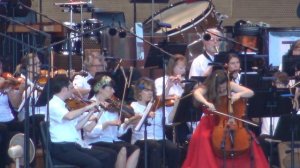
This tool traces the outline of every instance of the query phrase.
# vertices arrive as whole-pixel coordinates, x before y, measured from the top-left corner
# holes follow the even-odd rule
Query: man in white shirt
[[[67,77],[63,75],[58,76],[54,77],[52,87],[54,96],[49,103],[50,130],[51,146],[50,151],[52,157],[65,163],[71,164],[79,167],[92,168],[102,168],[113,167],[116,159],[116,154],[114,155],[103,150],[91,149],[87,148],[82,141],[80,131],[82,128],[90,126],[87,122],[90,118],[94,112],[90,110],[95,108],[94,107],[99,105],[98,101],[92,103],[82,108],[70,111],[67,109],[66,105],[65,100],[71,97],[73,91],[73,87],[70,83]],[[86,116],[82,117],[82,114],[87,111],[89,111]],[[94,124],[98,121],[94,120],[90,124]]]
[[[77,75],[74,77],[73,84],[74,88],[78,90],[73,94],[77,94],[80,98],[82,95],[84,99],[88,99],[88,97],[90,90],[90,84],[88,84],[88,81],[94,77],[97,72],[105,72],[107,64],[103,55],[101,55],[100,50],[94,50],[96,51],[88,52],[86,54],[84,62],[84,66],[87,71],[87,76]]]
[[[189,78],[191,78],[193,76],[207,76],[211,73],[212,69],[212,66],[209,66],[208,64],[214,61],[214,56],[217,52],[218,54],[218,49],[220,44],[219,39],[220,38],[214,35],[215,34],[220,35],[221,37],[221,32],[216,28],[209,28],[205,34],[203,36],[204,53],[198,56],[193,60],[190,70],[189,74]]]

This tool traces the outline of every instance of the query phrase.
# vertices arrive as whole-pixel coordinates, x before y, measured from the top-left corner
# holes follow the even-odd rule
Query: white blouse
[[[99,142],[108,142],[121,141],[118,137],[125,133],[127,131],[124,127],[124,123],[120,126],[112,126],[110,125],[105,128],[103,128],[103,124],[108,121],[110,121],[117,120],[119,117],[118,113],[108,112],[110,111],[104,111],[99,120],[97,124],[91,132],[84,132],[84,141],[88,144]],[[96,98],[94,97],[90,100],[94,100]],[[96,115],[98,114],[93,114]]]
[[[160,111],[156,111],[155,113],[155,117],[153,118],[149,118],[148,116],[148,121],[149,125],[147,127],[147,139],[156,140],[161,140],[163,139],[162,122],[162,112]],[[145,127],[143,124],[141,128],[139,131],[135,131],[134,127],[132,130],[133,131],[131,143],[133,144],[138,140],[144,140],[144,133]],[[146,106],[143,105],[137,102],[133,102],[132,101],[131,106],[134,110],[135,114],[143,115]]]
[[[13,120],[14,118],[11,108],[9,106],[9,102],[8,95],[6,94],[2,94],[1,92],[0,97],[0,106],[1,110],[0,115],[0,122],[8,122]]]
[[[169,95],[177,95],[175,96],[181,97],[182,93],[184,92],[184,90],[181,85],[177,84],[175,84],[170,88],[168,96]],[[159,77],[161,78],[157,78],[155,81],[156,94],[157,96],[161,96],[162,95],[163,83],[163,77]],[[172,111],[173,110],[173,106],[169,106],[171,107],[165,107],[165,115],[167,119],[168,117]],[[158,108],[160,109],[157,109],[156,114],[158,115],[157,118],[160,114],[162,117],[162,108]],[[165,82],[167,83],[169,77],[167,76],[166,75]],[[172,124],[167,120],[166,119],[166,124],[168,125]]]

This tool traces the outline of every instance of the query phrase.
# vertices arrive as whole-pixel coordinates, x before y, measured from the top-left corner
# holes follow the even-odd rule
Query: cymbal
[[[54,3],[54,5],[63,7],[67,6],[71,6],[82,5],[88,4],[88,2],[79,1],[77,2],[72,2],[58,3]]]

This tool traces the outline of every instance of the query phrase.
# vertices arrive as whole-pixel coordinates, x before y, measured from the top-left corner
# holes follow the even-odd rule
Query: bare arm
[[[210,102],[208,102],[204,96],[205,95],[207,91],[205,87],[199,87],[194,91],[194,95],[193,93],[195,99],[199,102],[203,104],[209,108],[209,109],[213,111],[216,110],[214,105]]]
[[[232,96],[232,100],[233,102],[239,99],[240,98],[249,98],[253,96],[254,94],[255,93],[251,90],[243,86],[237,84],[233,82],[230,82],[230,84],[231,90],[235,93]]]
[[[83,127],[84,131],[86,132],[90,132],[94,129],[98,122],[98,121],[101,116],[103,112],[99,112],[98,115],[93,118],[93,116],[92,116],[88,119],[92,121],[90,122]]]
[[[91,111],[89,112],[87,112],[89,113],[85,116],[77,123],[76,128],[78,130],[82,129],[84,126],[89,120],[93,114],[95,112]]]

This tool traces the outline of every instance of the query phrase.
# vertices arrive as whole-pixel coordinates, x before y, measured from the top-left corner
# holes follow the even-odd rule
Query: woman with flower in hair
[[[109,105],[107,102],[108,99],[111,99],[114,93],[114,82],[111,77],[105,74],[100,74],[93,79],[89,81],[91,87],[91,91],[90,96],[92,96],[91,101],[95,100],[99,101],[102,105],[100,108],[102,115],[100,113],[95,115],[95,124],[91,125],[92,129],[86,129],[84,133],[84,141],[93,146],[106,147],[110,148],[118,152],[116,164],[116,168],[133,168],[137,166],[140,150],[137,146],[132,145],[129,143],[123,141],[118,138],[121,135],[126,132],[127,124],[124,123],[122,124],[119,118],[119,114],[111,111],[107,108],[101,108],[102,107],[108,107]]]

